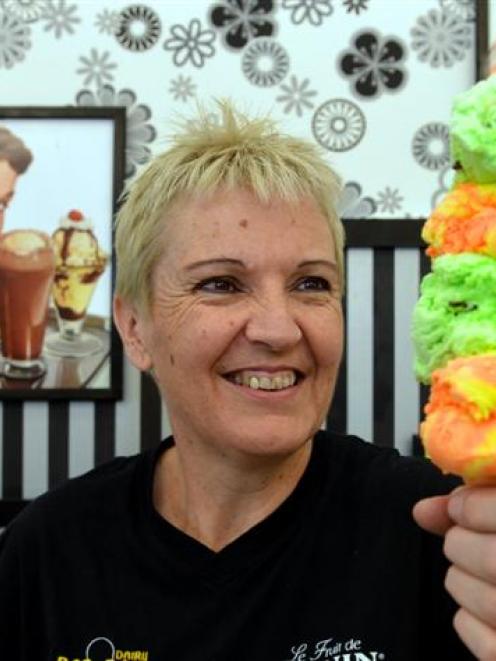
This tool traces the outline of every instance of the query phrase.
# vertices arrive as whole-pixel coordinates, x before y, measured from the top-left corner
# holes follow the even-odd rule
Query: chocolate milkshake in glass
[[[55,271],[55,257],[50,237],[36,230],[27,229],[11,231],[0,235],[0,327],[4,360],[2,367],[3,376],[12,379],[30,379],[40,377],[45,371],[45,365],[41,355],[47,318],[48,302]]]

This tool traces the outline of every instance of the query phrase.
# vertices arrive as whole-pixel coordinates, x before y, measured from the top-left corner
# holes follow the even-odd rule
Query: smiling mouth
[[[255,390],[272,391],[276,391],[285,390],[293,387],[299,383],[304,377],[303,373],[296,370],[285,370],[271,374],[243,370],[224,374],[223,378],[237,385]]]

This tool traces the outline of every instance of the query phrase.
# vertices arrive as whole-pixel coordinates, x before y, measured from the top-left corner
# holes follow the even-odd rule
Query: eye
[[[195,291],[204,291],[212,293],[230,293],[239,292],[240,288],[236,282],[232,278],[226,277],[214,277],[203,280],[195,286]]]
[[[331,287],[330,282],[325,278],[317,276],[309,276],[299,280],[296,284],[296,289],[299,291],[330,291]]]

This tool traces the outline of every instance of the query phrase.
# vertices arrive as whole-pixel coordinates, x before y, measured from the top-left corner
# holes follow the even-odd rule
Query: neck
[[[158,512],[173,525],[214,551],[220,550],[273,512],[293,491],[301,477],[309,461],[312,445],[310,440],[290,455],[274,457],[227,457],[223,454],[212,452],[175,438],[176,445],[163,454],[156,468],[154,479],[153,501]]]

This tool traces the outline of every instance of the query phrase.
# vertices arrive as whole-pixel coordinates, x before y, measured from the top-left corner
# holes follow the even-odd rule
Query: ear
[[[119,297],[115,295],[113,303],[114,320],[123,343],[126,354],[134,366],[141,371],[146,371],[152,368],[153,363],[147,348],[144,335],[144,326],[143,315],[136,311],[135,306]]]

